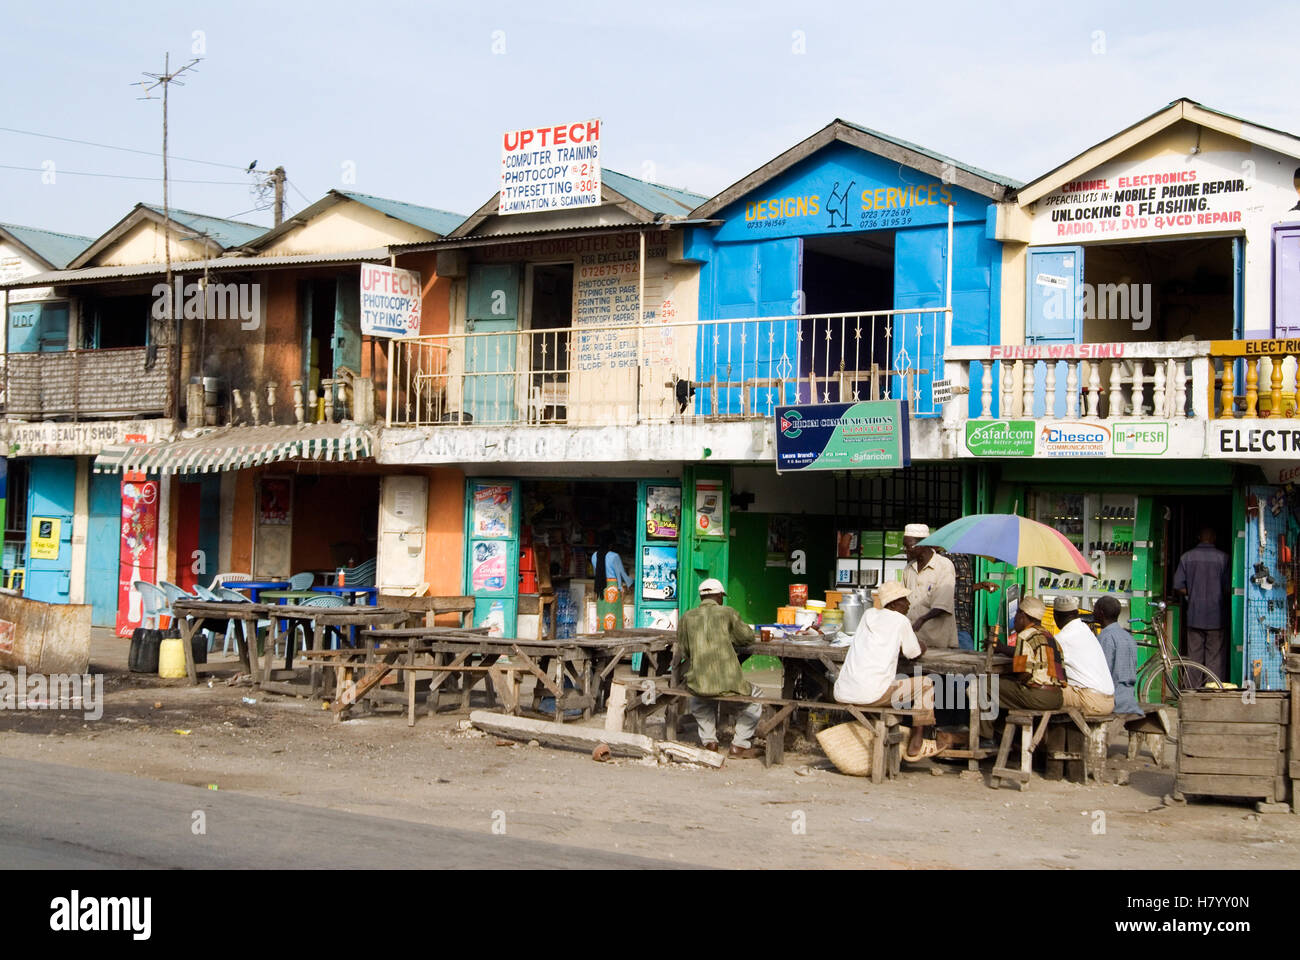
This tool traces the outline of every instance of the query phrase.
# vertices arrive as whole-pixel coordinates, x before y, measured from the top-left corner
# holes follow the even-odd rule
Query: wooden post
[[[1243,418],[1253,419],[1258,417],[1257,403],[1258,399],[1258,371],[1259,361],[1248,358],[1245,360],[1246,374],[1246,407]]]

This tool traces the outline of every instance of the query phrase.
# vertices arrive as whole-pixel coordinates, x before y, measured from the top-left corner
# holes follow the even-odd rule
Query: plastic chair
[[[196,596],[200,599],[207,602],[217,602],[218,598],[212,590],[200,584],[196,583],[193,589]]]
[[[220,586],[211,592],[217,602],[245,603],[253,603],[249,597],[230,588]],[[223,655],[227,654],[234,640],[234,621],[229,621],[223,643]],[[264,628],[269,629],[270,620],[258,620],[255,625],[255,632],[260,631]]]
[[[351,568],[344,568],[344,586],[374,586],[376,573],[376,559],[372,558]]]
[[[219,573],[209,585],[209,589],[215,591],[226,583],[231,582],[245,582],[253,580],[251,574],[238,572]]]
[[[163,580],[158,582],[157,586],[161,588],[169,605],[178,600],[185,599],[200,599],[197,594],[191,594],[174,583]]]
[[[295,590],[305,590],[309,589],[313,586],[315,579],[315,574],[311,572],[303,572],[292,575],[289,579],[290,589]]]
[[[299,605],[306,607],[344,607],[349,604],[341,597],[328,594],[303,600]],[[330,649],[337,649],[340,641],[337,629],[330,627],[331,641]],[[300,649],[306,649],[307,642],[303,625],[299,624],[295,634],[304,636]]]
[[[132,585],[133,589],[142,597],[142,616],[141,625],[149,629],[161,629],[161,616],[166,616],[170,619],[174,619],[174,615],[170,608],[170,603],[167,596],[162,589],[155,585],[141,580],[135,580]]]

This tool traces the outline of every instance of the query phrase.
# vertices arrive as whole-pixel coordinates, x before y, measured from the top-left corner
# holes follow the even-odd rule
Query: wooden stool
[[[1089,735],[1086,723],[1078,710],[1039,711],[1014,710],[1008,713],[997,758],[991,775],[990,786],[995,789],[1000,788],[1002,780],[1012,780],[1020,791],[1026,788],[1032,775],[1032,754],[1046,734],[1049,723],[1054,716],[1065,716],[1086,739]],[[1012,739],[1019,732],[1021,741],[1020,766],[1018,770],[1007,766]],[[1088,751],[1080,749],[1075,756],[1063,750],[1057,759],[1077,760],[1083,763],[1083,776],[1086,781],[1088,774]],[[1040,718],[1036,730],[1033,723],[1036,717]]]
[[[1127,721],[1125,727],[1129,734],[1127,757],[1130,761],[1136,760],[1141,747],[1145,746],[1150,753],[1157,767],[1164,767],[1163,749],[1167,737],[1173,735],[1167,709],[1163,706],[1144,706],[1145,716]]]

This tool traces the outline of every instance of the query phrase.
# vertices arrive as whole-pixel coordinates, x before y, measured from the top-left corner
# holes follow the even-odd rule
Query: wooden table
[[[259,603],[225,602],[179,599],[171,604],[185,649],[187,675],[191,683],[197,684],[199,672],[210,672],[212,667],[197,668],[193,658],[192,639],[200,629],[224,630],[229,621],[236,621],[240,627],[236,632],[237,646],[241,662],[250,674],[256,674],[257,657],[255,644],[257,621],[270,618],[272,610],[283,609],[277,606]],[[266,650],[274,649],[268,640]]]
[[[984,651],[969,651],[952,648],[933,648],[926,651],[918,662],[900,659],[900,669],[906,674],[918,663],[923,673],[966,678],[966,699],[969,722],[968,746],[966,750],[947,750],[945,756],[968,759],[968,769],[977,770],[979,760],[996,752],[979,746],[979,724],[980,718],[979,677],[1010,672],[1011,658],[999,655],[988,657]],[[783,683],[783,698],[794,699],[796,680],[814,688],[819,695],[796,698],[832,701],[834,683],[850,645],[834,646],[829,643],[793,642],[787,640],[755,643],[739,650],[742,658],[754,655],[778,656],[786,667]],[[986,695],[992,692],[986,684]],[[679,660],[674,656],[674,667]]]
[[[305,689],[302,684],[273,681],[270,674],[271,653],[280,633],[282,620],[287,624],[286,649],[286,669],[291,670],[292,638],[291,634],[297,623],[311,624],[312,643],[311,650],[316,653],[323,649],[323,641],[326,631],[331,628],[352,637],[352,629],[365,631],[377,625],[405,624],[409,615],[408,611],[386,607],[363,606],[324,607],[287,604],[265,607],[271,620],[271,635],[265,643],[263,661],[260,673],[255,672],[260,687],[269,691],[318,696],[322,689],[322,664],[318,658],[311,661],[309,683]]]
[[[567,710],[582,709],[584,718],[589,718],[602,699],[602,693],[616,666],[634,653],[644,654],[643,669],[648,669],[671,654],[675,631],[615,631],[560,640],[531,640],[488,636],[481,632],[447,627],[411,627],[367,630],[363,636],[389,652],[403,644],[406,666],[400,665],[402,656],[394,656],[392,669],[432,672],[427,704],[430,716],[436,712],[443,685],[453,674],[460,678],[461,707],[468,710],[471,691],[481,678],[488,696],[496,695],[505,711],[516,715],[520,709],[520,687],[525,676],[534,677],[534,707],[547,694],[554,698],[554,720],[562,723]]]

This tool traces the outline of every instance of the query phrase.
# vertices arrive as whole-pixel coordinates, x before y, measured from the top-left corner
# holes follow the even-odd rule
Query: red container
[[[801,607],[805,606],[808,598],[808,584],[791,584],[789,587],[789,601],[791,606],[797,607]]]

